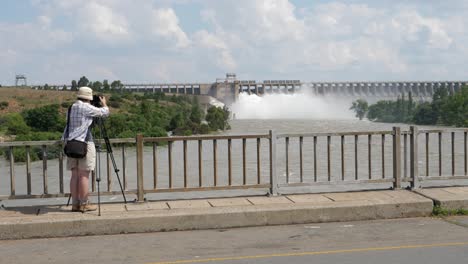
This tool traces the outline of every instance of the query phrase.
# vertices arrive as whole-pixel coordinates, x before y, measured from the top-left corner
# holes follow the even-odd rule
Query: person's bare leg
[[[89,179],[90,171],[84,170],[80,170],[79,173],[79,184],[78,182],[79,190],[79,197],[81,202],[80,209],[83,212],[90,211],[94,211],[98,209],[95,205],[91,205],[88,201],[88,197],[89,191],[88,192],[89,184]]]
[[[80,203],[79,197],[78,178],[79,178],[78,173],[78,168],[73,168],[71,171],[70,187],[70,191],[72,199],[72,205],[76,205]]]
[[[88,192],[89,184],[89,177],[90,171],[84,170],[78,170],[78,183],[79,193],[78,197],[82,204],[88,200],[88,196],[89,190]]]

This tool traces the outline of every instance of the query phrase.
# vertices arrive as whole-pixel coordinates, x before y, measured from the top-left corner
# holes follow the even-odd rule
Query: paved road
[[[9,241],[0,241],[0,263],[180,263],[219,263],[228,264],[251,263],[286,263],[290,264],[303,263],[333,263],[348,264],[369,263],[388,264],[393,263],[430,264],[468,263],[468,217],[455,217],[447,220],[432,218],[423,218],[300,225],[244,228],[223,230],[193,231],[82,237]]]

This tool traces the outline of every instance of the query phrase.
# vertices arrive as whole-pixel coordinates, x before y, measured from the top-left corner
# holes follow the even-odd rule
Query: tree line
[[[406,97],[403,93],[396,101],[382,100],[374,104],[369,106],[365,100],[361,99],[354,101],[351,108],[356,113],[356,117],[363,119],[366,115],[369,120],[380,122],[399,123],[410,123],[420,125],[441,125],[463,127],[468,126],[468,86],[463,86],[460,91],[451,94],[447,88],[440,88],[435,91],[431,102],[414,102],[410,91]]]
[[[122,91],[124,87],[120,80],[115,80],[109,83],[109,80],[97,81],[91,81],[85,76],[81,76],[78,81],[74,80],[71,81],[71,91],[77,91],[79,87],[87,86],[93,89],[93,91],[107,92],[110,91]],[[62,87],[54,85],[50,85],[46,83],[42,86],[35,86],[34,88],[41,90],[67,90],[67,86],[63,85]]]

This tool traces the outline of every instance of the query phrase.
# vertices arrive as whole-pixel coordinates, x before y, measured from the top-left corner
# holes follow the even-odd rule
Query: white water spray
[[[317,96],[305,93],[285,94],[266,94],[260,97],[254,94],[250,95],[246,93],[240,93],[238,100],[230,107],[236,119],[336,119],[354,119],[354,113],[349,109],[352,104],[352,99],[342,98]]]

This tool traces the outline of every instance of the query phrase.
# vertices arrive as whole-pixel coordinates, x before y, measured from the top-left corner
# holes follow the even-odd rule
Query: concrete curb
[[[363,200],[342,202],[338,204],[299,204],[243,206],[188,209],[178,209],[134,212],[127,214],[106,213],[101,216],[86,214],[79,215],[73,219],[69,219],[52,215],[44,216],[39,219],[32,217],[5,219],[0,220],[0,239],[15,239],[99,235],[186,230],[210,229],[273,225],[301,224],[327,222],[367,220],[414,217],[422,217],[431,215],[433,207],[433,202],[425,197],[413,201],[393,203]]]
[[[468,187],[448,187],[446,188],[433,188],[414,190],[414,192],[420,195],[429,199],[433,200],[434,205],[442,207],[446,209],[454,210],[462,208],[468,209]]]

